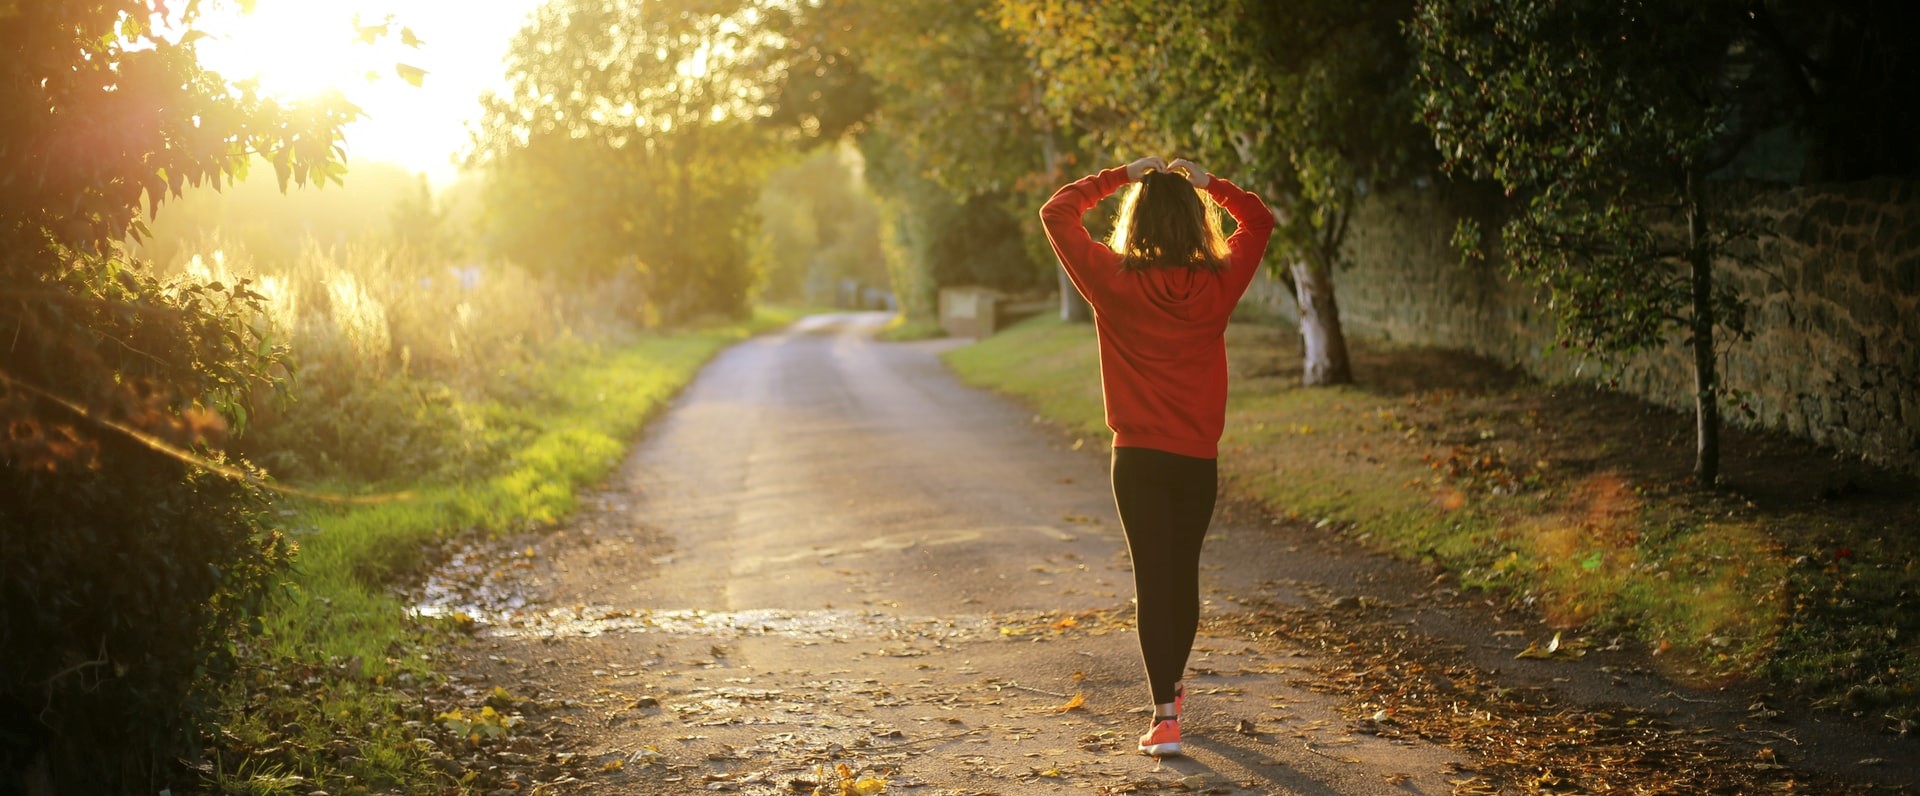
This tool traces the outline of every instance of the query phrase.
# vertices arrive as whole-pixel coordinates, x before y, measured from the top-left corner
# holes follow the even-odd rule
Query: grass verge
[[[418,570],[434,549],[458,533],[516,530],[553,523],[572,511],[577,489],[606,477],[640,429],[717,351],[758,331],[785,325],[798,315],[795,311],[761,310],[751,321],[643,337],[597,356],[549,366],[513,404],[476,407],[530,431],[501,471],[463,482],[405,485],[369,502],[288,509],[300,547],[295,567],[253,647],[246,651],[247,674],[229,688],[225,710],[202,769],[210,789],[231,794],[306,794],[317,789],[336,794],[409,793],[463,790],[461,773],[439,766],[446,756],[435,752],[489,726],[480,721],[453,733],[428,705],[455,697],[435,674],[436,645],[446,627],[411,617],[392,586]]]
[[[876,339],[885,342],[905,342],[946,337],[946,331],[935,320],[911,320],[902,312],[896,315],[876,333]]]
[[[1492,591],[1529,606],[1570,636],[1632,636],[1647,645],[1669,678],[1702,686],[1750,677],[1896,732],[1914,731],[1920,715],[1920,543],[1911,532],[1920,516],[1920,489],[1911,477],[1879,471],[1777,435],[1728,431],[1723,464],[1726,486],[1709,494],[1686,486],[1691,418],[1591,389],[1545,386],[1479,359],[1447,352],[1350,340],[1359,386],[1301,388],[1297,337],[1272,323],[1236,323],[1228,333],[1233,380],[1221,468],[1228,493],[1262,501],[1278,514],[1326,528],[1403,557],[1441,563],[1466,586]],[[1105,438],[1093,329],[1042,318],[947,355],[950,366],[968,382],[1014,395],[1075,434]]]

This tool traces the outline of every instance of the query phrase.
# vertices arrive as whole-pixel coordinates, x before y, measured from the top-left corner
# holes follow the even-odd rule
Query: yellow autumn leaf
[[[427,71],[419,67],[403,63],[395,63],[395,73],[408,83],[415,87],[422,87]]]
[[[1552,654],[1544,650],[1536,643],[1531,643],[1522,651],[1515,655],[1515,659],[1550,659]]]
[[[1083,708],[1086,700],[1084,693],[1077,693],[1066,703],[1058,708],[1058,711],[1063,713]]]
[[[882,778],[865,775],[846,786],[846,792],[855,796],[871,796],[885,792],[887,787],[887,781]]]

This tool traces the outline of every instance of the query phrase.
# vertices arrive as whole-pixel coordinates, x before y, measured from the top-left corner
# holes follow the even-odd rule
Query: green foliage
[[[980,283],[1018,292],[1052,285],[1053,263],[1038,225],[1027,222],[1072,158],[1069,142],[1037,102],[1039,79],[1018,44],[991,22],[988,0],[958,2],[861,0],[849,3],[806,3],[780,18],[786,65],[772,95],[779,101],[772,122],[799,125],[803,138],[826,126],[820,120],[837,117],[858,139],[868,183],[883,202],[888,271],[904,312],[915,319],[929,318],[939,286]],[[824,83],[825,92],[801,97],[799,90]],[[854,124],[843,111],[857,108],[868,113]],[[825,72],[809,79],[800,69],[809,67]]]
[[[290,580],[263,619],[263,637],[249,649],[248,667],[226,692],[213,758],[245,761],[271,755],[272,769],[241,763],[231,771],[216,769],[210,776],[235,788],[275,785],[297,775],[307,790],[351,791],[355,785],[419,793],[447,782],[422,751],[436,718],[415,692],[436,678],[424,657],[431,627],[411,617],[391,586],[420,570],[428,550],[467,532],[506,533],[557,521],[572,509],[576,491],[607,476],[626,451],[628,442],[717,351],[753,332],[789,323],[793,314],[761,311],[748,323],[645,336],[580,356],[532,366],[485,391],[502,397],[481,407],[453,398],[456,413],[494,416],[518,430],[487,464],[460,472],[458,477],[389,483],[388,499],[353,505],[321,503],[302,506],[299,555]],[[328,751],[342,737],[354,739],[351,755]]]
[[[1031,69],[1018,42],[990,22],[991,0],[895,0],[860,0],[852,4],[858,11],[860,24],[850,32],[866,70],[879,85],[880,107],[872,126],[887,133],[887,146],[898,150],[899,161],[911,164],[914,175],[935,181],[959,199],[1021,191],[1043,197],[1055,188],[1046,172],[1044,141],[1052,126],[1037,104],[1039,76]]]
[[[863,69],[863,55],[850,34],[867,25],[865,4],[811,0],[791,4],[761,4],[762,28],[770,34],[763,53],[768,67],[763,87],[766,109],[765,123],[805,146],[838,142],[866,125],[878,108],[877,81]]]
[[[497,231],[495,250],[526,267],[588,284],[619,277],[638,280],[647,298],[635,316],[678,322],[710,312],[740,317],[754,282],[748,249],[754,220],[749,199],[768,165],[769,135],[755,120],[766,113],[756,70],[761,35],[742,0],[624,0],[608,3],[568,0],[544,5],[516,38],[507,60],[511,89],[486,99],[475,162],[489,173],[489,226]]]
[[[505,449],[526,433],[518,418],[499,417],[484,404],[477,407],[460,400],[458,394],[446,385],[412,378],[379,380],[351,386],[316,373],[301,381],[299,400],[247,439],[246,447],[279,478],[301,482],[330,481],[375,483],[458,478],[497,464]]]
[[[1685,231],[1670,210],[1681,203],[1689,175],[1698,180],[1712,167],[1705,161],[1731,110],[1722,82],[1736,26],[1719,24],[1744,3],[1699,4],[1531,3],[1499,4],[1428,2],[1410,30],[1421,49],[1422,117],[1433,132],[1449,171],[1493,180],[1526,204],[1503,231],[1503,251],[1514,270],[1546,287],[1561,324],[1561,343],[1599,351],[1630,351],[1660,344],[1670,324],[1683,321],[1691,302],[1685,274]]]
[[[256,620],[268,587],[288,559],[289,547],[266,516],[266,504],[259,490],[156,454],[137,441],[111,435],[98,440],[95,467],[47,472],[18,467],[0,468],[0,606],[0,636],[8,650],[7,674],[0,682],[0,756],[12,776],[44,754],[45,771],[67,792],[110,792],[150,782],[194,746],[196,720],[207,716],[218,680],[233,669],[235,645]]]
[[[1055,318],[1044,317],[1027,320],[982,342],[952,350],[943,356],[950,367],[967,383],[1019,396],[1042,415],[1078,434],[1101,436],[1110,433],[1106,425],[1099,378],[1098,354],[1093,331],[1084,325],[1064,323]]]
[[[266,268],[292,267],[312,240],[330,247],[348,245],[428,249],[436,237],[448,235],[450,226],[436,216],[437,208],[420,177],[392,164],[349,162],[343,184],[322,190],[281,191],[270,169],[259,168],[263,162],[256,159],[245,175],[215,190],[210,184],[188,189],[169,202],[165,213],[151,220],[136,250],[141,257],[162,264],[178,263],[216,248],[245,252],[250,260]],[[422,259],[435,259],[446,252],[431,250],[419,252]]]
[[[336,96],[286,105],[199,68],[193,5],[166,15],[150,0],[62,0],[6,4],[0,11],[0,116],[0,334],[11,342],[0,353],[0,574],[0,639],[13,657],[0,680],[0,764],[9,790],[23,767],[38,765],[63,792],[142,791],[188,744],[196,716],[284,551],[251,487],[207,470],[244,478],[245,464],[189,466],[183,460],[215,460],[227,430],[244,427],[253,394],[270,382],[282,353],[247,324],[264,298],[245,283],[162,283],[124,256],[120,241],[144,233],[139,213],[152,213],[188,186],[225,184],[244,174],[255,152],[271,165],[281,186],[339,180],[339,129],[358,112]]]
[[[904,314],[897,314],[876,332],[875,339],[885,342],[907,342],[945,337],[946,330],[934,321],[914,321]]]
[[[1411,112],[1407,81],[1408,49],[1397,28],[1407,6],[1387,0],[1313,0],[1280,4],[1239,0],[1184,0],[1172,3],[1129,0],[1094,4],[1057,0],[998,0],[998,22],[1021,41],[1046,79],[1039,98],[1061,124],[1088,131],[1085,148],[1122,153],[1121,161],[1140,153],[1186,157],[1261,194],[1275,213],[1277,225],[1265,262],[1296,294],[1303,334],[1317,343],[1305,351],[1304,380],[1317,385],[1352,381],[1335,295],[1335,272],[1358,197],[1420,172],[1426,159]]]
[[[761,221],[756,243],[765,279],[763,295],[777,300],[800,301],[831,306],[839,299],[837,286],[844,279],[861,286],[886,286],[887,280],[885,253],[881,244],[881,211],[859,174],[861,163],[858,153],[848,146],[819,149],[800,161],[771,173],[757,205]]]
[[[1312,259],[1332,265],[1356,196],[1416,172],[1424,159],[1417,127],[1409,122],[1408,49],[1399,32],[1405,4],[1332,0],[1278,4],[1240,0],[1128,1],[1090,4],[1056,0],[999,0],[997,20],[1023,43],[1047,79],[1041,95],[1048,109],[1063,122],[1088,131],[1093,148],[1122,153],[1162,153],[1187,157],[1260,191],[1282,212],[1270,263],[1281,268],[1293,260]]]
[[[620,334],[616,293],[577,295],[507,266],[454,266],[419,258],[417,249],[381,250],[359,245],[326,250],[311,242],[292,263],[266,264],[215,239],[205,243],[216,248],[177,264],[184,282],[248,280],[265,295],[246,326],[291,353],[285,364],[287,398],[258,407],[236,447],[284,481],[356,483],[454,479],[489,467],[525,433],[523,421],[496,410],[498,404],[521,400],[531,389],[535,363],[573,360],[584,346]]]
[[[1448,171],[1494,181],[1524,204],[1502,228],[1502,251],[1512,271],[1542,288],[1559,323],[1559,342],[1609,356],[1651,348],[1679,335],[1693,348],[1699,435],[1694,476],[1708,485],[1717,477],[1719,393],[1716,340],[1746,337],[1741,297],[1714,276],[1714,264],[1731,240],[1753,232],[1712,204],[1710,176],[1735,161],[1754,135],[1789,118],[1792,102],[1779,85],[1793,68],[1760,30],[1748,3],[1723,0],[1688,4],[1536,1],[1490,4],[1463,0],[1436,0],[1420,4],[1408,32],[1418,52],[1421,119],[1432,132]],[[1467,225],[1455,237],[1469,253],[1478,250],[1478,230]]]
[[[164,17],[153,0],[67,0],[9,5],[1,44],[11,54],[0,106],[10,110],[0,141],[0,171],[10,182],[0,209],[9,245],[39,247],[51,243],[104,252],[134,228],[138,212],[153,209],[188,185],[217,184],[243,174],[251,153],[259,153],[274,169],[282,184],[336,181],[341,173],[338,129],[358,112],[337,96],[287,105],[201,69],[195,52],[194,11],[177,12],[175,31],[152,29],[150,21]]]
[[[980,285],[1017,293],[1036,290],[1051,283],[1051,275],[1025,244],[1038,225],[1024,223],[1029,214],[1015,211],[1017,194],[1005,192],[975,195],[958,194],[924,175],[922,164],[907,157],[891,132],[876,129],[861,138],[860,148],[865,157],[869,184],[883,197],[889,231],[888,268],[904,309],[914,318],[930,318],[939,287],[961,285]]]

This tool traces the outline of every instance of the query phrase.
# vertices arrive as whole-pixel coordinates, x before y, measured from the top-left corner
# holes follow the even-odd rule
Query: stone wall
[[[1788,432],[1898,468],[1920,472],[1920,185],[1890,180],[1784,189],[1722,184],[1726,205],[1767,220],[1772,231],[1722,262],[1718,273],[1750,300],[1751,341],[1730,345],[1721,359],[1726,385],[1747,393],[1755,424]],[[1682,410],[1691,407],[1691,356],[1679,346],[1639,355],[1615,368],[1552,347],[1552,321],[1528,287],[1509,280],[1495,263],[1462,266],[1449,240],[1459,214],[1484,211],[1488,204],[1437,187],[1378,195],[1363,203],[1354,220],[1347,251],[1350,265],[1336,274],[1337,297],[1348,334],[1465,350],[1514,364],[1547,381],[1615,379],[1620,389]],[[1291,317],[1293,303],[1276,284],[1261,285],[1248,298]]]

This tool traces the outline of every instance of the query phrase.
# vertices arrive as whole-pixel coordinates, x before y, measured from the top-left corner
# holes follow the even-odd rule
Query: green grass
[[[877,332],[876,339],[885,342],[905,342],[946,337],[946,330],[933,320],[910,320],[906,314],[902,313],[896,315]]]
[[[1079,434],[1106,435],[1093,327],[1068,325],[1055,319],[1041,318],[1024,322],[982,341],[945,353],[947,363],[965,381],[1021,397],[1042,415]]]
[[[1805,511],[1764,509],[1731,494],[1701,494],[1647,472],[1645,453],[1633,460],[1631,429],[1602,425],[1593,406],[1621,400],[1524,382],[1489,388],[1300,388],[1296,369],[1287,370],[1286,332],[1237,323],[1228,338],[1235,371],[1222,450],[1222,475],[1230,492],[1408,559],[1438,562],[1465,586],[1494,591],[1536,609],[1550,625],[1597,640],[1618,634],[1643,640],[1669,677],[1704,684],[1755,675],[1870,719],[1864,711],[1884,711],[1892,727],[1911,726],[1920,697],[1914,596],[1920,589],[1914,544],[1886,538],[1880,526]],[[946,355],[950,367],[967,382],[1010,394],[1074,433],[1105,438],[1093,328],[1038,319]],[[1360,341],[1356,353],[1407,368],[1428,354]],[[1446,379],[1444,365],[1412,378]]]
[[[480,407],[534,430],[499,472],[464,482],[402,485],[354,504],[312,503],[297,517],[299,552],[282,597],[268,616],[248,675],[231,689],[216,758],[240,760],[243,765],[213,776],[215,786],[228,793],[253,792],[291,776],[305,777],[303,788],[337,793],[450,784],[425,765],[425,752],[403,723],[431,719],[408,690],[435,677],[433,662],[439,636],[408,614],[392,586],[418,571],[431,548],[461,533],[513,531],[555,523],[573,510],[576,490],[604,478],[621,460],[632,438],[716,352],[754,333],[791,322],[796,310],[761,310],[749,321],[648,336],[597,356],[551,366],[515,404]],[[340,740],[351,739],[352,755],[339,754]]]

